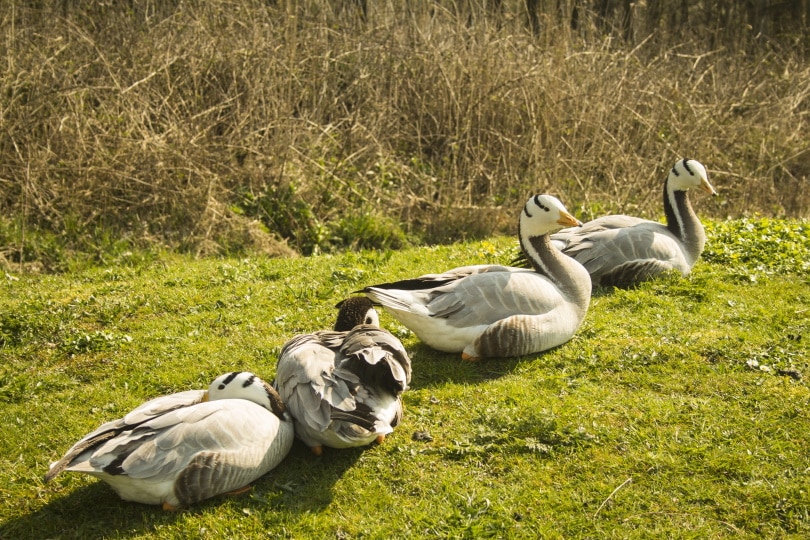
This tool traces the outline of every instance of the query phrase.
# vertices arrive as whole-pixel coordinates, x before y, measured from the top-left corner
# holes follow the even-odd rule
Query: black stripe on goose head
[[[232,372],[227,376],[219,386],[219,390],[223,390],[242,372]]]
[[[684,158],[682,162],[684,168],[690,175],[694,176],[696,173],[692,170],[688,164],[689,159],[685,158]]]
[[[531,200],[535,203],[535,205],[546,212],[550,212],[550,208],[542,203],[540,199],[540,195],[536,194]],[[528,211],[528,205],[529,204],[525,205],[523,210],[525,214],[528,218],[533,218],[532,214]]]
[[[540,200],[540,195],[538,194],[534,196],[534,201],[536,205],[546,212],[547,212],[551,211],[549,207],[544,205]]]

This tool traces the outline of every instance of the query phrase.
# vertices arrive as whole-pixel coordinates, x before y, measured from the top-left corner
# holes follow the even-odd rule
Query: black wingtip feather
[[[330,415],[331,420],[345,421],[359,426],[368,431],[374,431],[377,419],[374,417],[373,412],[370,407],[362,403],[358,403],[354,411],[342,411],[338,409],[333,409]]]
[[[455,280],[453,279],[446,279],[428,280],[417,278],[407,279],[394,282],[379,284],[368,287],[356,292],[361,293],[370,292],[371,288],[387,290],[407,290],[411,291],[420,290],[428,290],[443,286]]]

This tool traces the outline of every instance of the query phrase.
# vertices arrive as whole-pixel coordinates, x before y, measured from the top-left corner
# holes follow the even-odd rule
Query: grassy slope
[[[597,294],[581,331],[567,344],[546,354],[470,364],[428,349],[385,314],[382,323],[401,336],[414,361],[414,379],[406,397],[406,420],[384,444],[363,450],[329,451],[317,459],[298,443],[282,465],[258,482],[249,496],[215,499],[176,514],[119,500],[105,484],[78,474],[64,474],[46,487],[41,479],[49,463],[81,435],[154,395],[206,385],[217,373],[248,368],[272,379],[279,347],[295,333],[330,326],[335,302],[362,285],[475,262],[508,261],[515,241],[507,238],[442,247],[285,260],[255,259],[193,260],[173,255],[144,260],[128,255],[108,267],[60,276],[3,276],[0,297],[0,538],[158,537],[162,538],[279,537],[309,538],[400,537],[620,537],[802,537],[810,533],[810,498],[805,480],[810,434],[808,382],[790,376],[807,372],[810,297],[805,260],[810,260],[806,224],[787,227],[779,221],[711,225],[710,248],[689,279],[669,278],[634,290]],[[414,431],[429,431],[433,442],[412,440]]]

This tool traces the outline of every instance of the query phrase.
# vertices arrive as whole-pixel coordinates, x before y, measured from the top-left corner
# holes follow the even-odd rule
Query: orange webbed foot
[[[223,494],[230,496],[240,495],[245,493],[251,490],[252,486],[248,485],[225,493]]]

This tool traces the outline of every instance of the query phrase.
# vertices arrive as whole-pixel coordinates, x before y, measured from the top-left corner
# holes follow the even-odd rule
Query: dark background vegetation
[[[59,2],[0,0],[0,264],[31,270],[64,270],[77,258],[100,262],[128,250],[171,249],[200,254],[254,252],[287,255],[351,248],[396,248],[409,243],[433,243],[513,231],[516,212],[529,193],[553,192],[582,219],[618,211],[656,218],[661,215],[660,186],[667,169],[681,156],[703,161],[722,196],[713,200],[694,195],[701,216],[719,219],[744,216],[806,217],[810,206],[810,175],[808,1],[763,1],[445,0],[112,1],[64,0]]]

